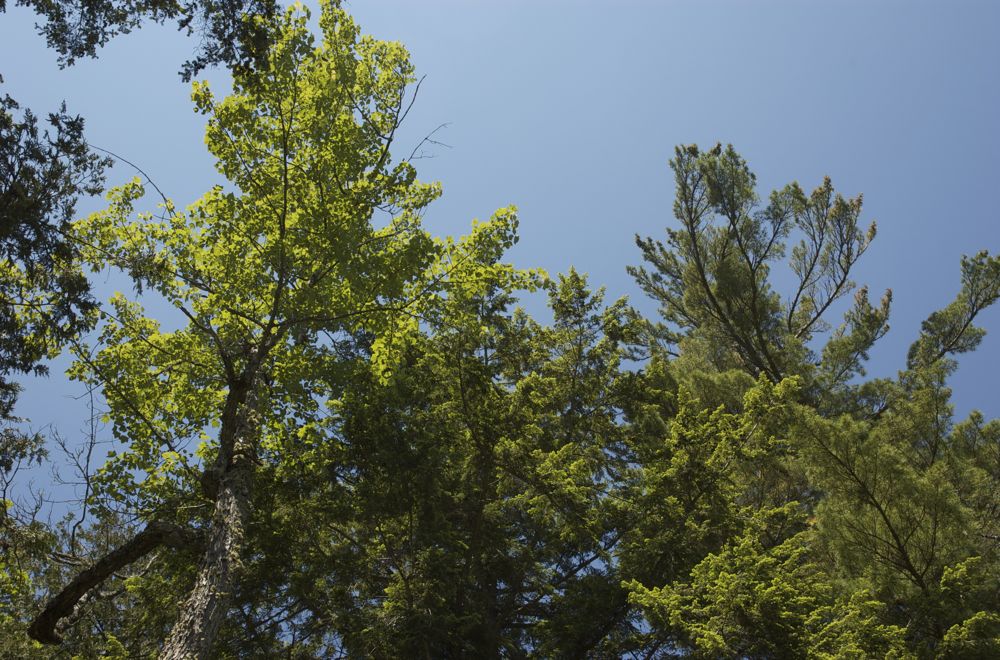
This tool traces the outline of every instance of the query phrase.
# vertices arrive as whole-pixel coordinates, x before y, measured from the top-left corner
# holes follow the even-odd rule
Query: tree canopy
[[[181,3],[170,0],[145,0],[137,2],[117,0],[85,0],[81,2],[62,0],[15,0],[14,5],[28,7],[44,20],[36,26],[51,48],[57,52],[60,66],[72,65],[81,58],[97,56],[99,50],[116,36],[127,34],[148,22],[163,24],[169,21],[176,21],[178,28],[190,35],[197,34],[200,40],[192,58],[183,63],[180,73],[183,79],[189,80],[207,67],[222,64],[237,68],[252,68],[263,63],[267,52],[270,33],[258,18],[271,19],[278,13],[279,5],[271,0],[191,0]],[[6,12],[7,0],[0,0],[0,13]]]
[[[313,34],[304,7],[247,17],[240,29],[265,35],[253,66],[233,66],[233,90],[221,99],[203,82],[193,83],[192,103],[207,118],[206,145],[226,181],[183,208],[170,198],[152,199],[138,178],[109,190],[105,209],[73,221],[73,198],[101,187],[102,162],[87,153],[76,119],[54,114],[50,136],[40,136],[31,113],[16,121],[5,105],[4,144],[32,167],[6,174],[4,215],[5,292],[1,321],[10,325],[0,376],[24,370],[66,346],[75,358],[69,374],[99,395],[117,447],[87,479],[87,518],[53,525],[15,518],[7,490],[18,460],[42,460],[36,439],[4,440],[0,657],[444,657],[897,657],[988,658],[1000,655],[1000,423],[977,413],[955,421],[947,379],[985,336],[975,319],[1000,296],[1000,258],[984,252],[962,259],[958,297],[925,321],[896,378],[866,378],[867,354],[888,329],[891,292],[875,305],[851,275],[876,234],[859,197],[844,197],[825,179],[809,194],[795,182],[764,197],[748,164],[732,146],[678,146],[672,161],[676,197],[665,240],[636,238],[642,263],[628,270],[660,308],[660,318],[646,319],[624,299],[613,300],[576,270],[553,276],[504,261],[517,239],[517,210],[503,207],[460,239],[432,237],[420,223],[442,188],[419,180],[413,162],[393,157],[394,138],[413,98],[414,71],[404,46],[364,35],[338,1],[327,0]],[[129,278],[134,288],[99,305],[88,297],[85,274],[111,267]],[[82,9],[140,16],[189,17],[195,5],[107,7]],[[519,303],[535,292],[546,297],[549,319],[532,318]],[[113,31],[99,30],[64,52],[89,54]],[[781,292],[773,273],[787,254],[794,285]],[[151,296],[168,303],[166,317],[148,312]]]

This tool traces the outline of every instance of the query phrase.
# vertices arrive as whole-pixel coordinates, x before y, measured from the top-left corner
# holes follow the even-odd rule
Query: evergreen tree
[[[1000,650],[1000,461],[1000,424],[977,413],[955,424],[947,384],[959,354],[974,350],[985,333],[973,323],[1000,295],[1000,259],[984,252],[962,261],[962,289],[953,303],[927,318],[898,378],[864,379],[868,350],[887,332],[890,295],[873,305],[862,287],[836,330],[825,318],[855,288],[849,274],[876,234],[861,225],[861,198],[844,199],[825,181],[809,195],[792,183],[760,204],[751,170],[733,148],[678,147],[673,162],[678,226],[663,241],[637,240],[647,265],[629,270],[661,306],[662,322],[643,321],[622,299],[609,304],[574,270],[553,280],[503,261],[518,235],[515,209],[502,209],[461,240],[434,240],[421,228],[420,217],[441,191],[389,154],[414,75],[404,48],[363,36],[337,1],[323,4],[318,45],[300,8],[244,24],[269,45],[254,65],[235,68],[234,95],[220,101],[196,82],[194,104],[208,116],[207,145],[232,187],[213,189],[183,212],[166,198],[155,213],[136,213],[145,191],[137,180],[111,191],[109,209],[57,230],[47,271],[84,285],[75,257],[96,269],[110,263],[173,305],[177,319],[148,317],[140,296],[117,294],[101,312],[100,342],[86,347],[76,332],[94,317],[90,307],[53,292],[71,316],[11,316],[35,338],[10,352],[20,370],[69,341],[77,358],[71,375],[103,391],[118,449],[93,476],[89,525],[3,525],[9,547],[0,558],[2,654],[24,657],[639,657],[995,657]],[[520,292],[545,289],[553,321],[542,324],[517,307]],[[776,291],[770,273],[789,243],[795,285],[785,298]],[[4,474],[39,456],[35,443],[11,443]],[[97,176],[100,165],[80,150],[53,156]],[[8,266],[14,282],[32,271],[29,257]]]

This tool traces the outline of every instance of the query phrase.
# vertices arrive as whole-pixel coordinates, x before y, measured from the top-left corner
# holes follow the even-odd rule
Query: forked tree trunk
[[[195,583],[181,607],[178,618],[165,642],[160,658],[167,660],[187,660],[208,658],[231,601],[232,593],[242,568],[242,554],[245,543],[246,529],[251,513],[252,478],[256,457],[255,427],[253,406],[244,392],[232,390],[223,415],[220,433],[220,452],[216,468],[219,473],[218,491],[211,526]]]

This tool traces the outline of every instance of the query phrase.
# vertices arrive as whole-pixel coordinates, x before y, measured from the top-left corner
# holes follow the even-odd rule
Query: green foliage
[[[370,372],[375,383],[392,383],[394,366],[419,338],[418,318],[442,318],[495,287],[534,286],[540,277],[497,262],[515,239],[516,219],[513,209],[504,209],[461,241],[433,241],[419,226],[422,211],[440,193],[437,185],[419,183],[409,162],[392,162],[389,149],[413,72],[403,47],[365,37],[335,2],[326,5],[319,22],[324,41],[318,47],[306,26],[307,12],[295,8],[269,27],[275,39],[265,67],[235,74],[233,94],[219,102],[205,84],[195,83],[193,97],[197,109],[209,116],[206,143],[234,190],[215,188],[183,212],[166,199],[156,214],[133,212],[145,193],[137,179],[110,192],[110,207],[73,225],[84,260],[96,269],[111,265],[129,273],[139,291],[152,290],[174,307],[186,322],[177,330],[164,331],[138,301],[117,293],[104,311],[98,349],[78,346],[71,376],[102,389],[113,433],[124,448],[112,454],[93,478],[95,509],[102,517],[123,510],[144,520],[166,520],[212,533],[247,527],[246,548],[289,533],[274,522],[274,482],[290,471],[326,471],[306,458],[318,442],[324,457],[332,442],[330,409],[336,411],[347,377]],[[237,469],[253,470],[255,486],[234,491],[247,520],[216,514],[227,475]],[[175,583],[188,581],[197,557],[180,555],[162,567]],[[156,572],[131,580],[129,593],[152,594],[163,578]],[[262,621],[272,618],[273,607],[257,604]],[[266,632],[280,648],[281,627]],[[247,552],[251,574],[256,556]],[[176,611],[167,604],[156,613]]]
[[[933,314],[922,323],[920,338],[911,346],[908,356],[908,366],[911,370],[929,367],[939,360],[949,355],[971,351],[979,344],[985,334],[984,330],[971,325],[979,312],[996,302],[1000,294],[1000,258],[990,256],[985,250],[972,257],[963,257],[961,265],[961,291],[954,301],[945,308]]]
[[[869,348],[888,330],[889,294],[875,307],[862,287],[842,324],[817,353],[809,347],[815,334],[829,328],[821,318],[828,307],[853,287],[848,273],[875,234],[858,229],[861,202],[835,196],[828,180],[808,198],[794,184],[772,195],[768,207],[755,212],[754,177],[731,147],[702,153],[694,147],[680,147],[672,164],[677,182],[676,216],[683,227],[669,230],[667,245],[648,239],[638,241],[650,268],[631,269],[642,287],[659,302],[667,326],[653,329],[654,349],[675,359],[655,358],[644,373],[654,388],[676,383],[676,403],[668,396],[630,411],[636,429],[649,433],[650,454],[638,454],[642,487],[654,495],[636,507],[649,526],[620,557],[631,600],[643,610],[652,629],[645,635],[656,648],[684,648],[704,656],[788,657],[945,656],[989,653],[996,604],[996,477],[997,427],[977,413],[955,426],[946,382],[956,365],[951,355],[975,349],[984,333],[971,322],[1000,296],[999,259],[984,252],[962,261],[962,289],[954,303],[928,317],[897,380],[860,381]],[[772,440],[755,444],[732,432],[753,408],[739,396],[762,391],[740,372],[786,384],[793,373],[799,385],[763,416],[771,426]],[[783,242],[794,228],[805,237],[791,251],[791,268],[800,285],[784,304],[768,283],[768,265],[783,254]],[[791,506],[800,511],[805,530],[786,525],[778,533],[760,522]],[[730,460],[714,459],[728,445],[757,451],[724,453]],[[980,571],[963,592],[957,585],[968,571]]]
[[[673,212],[681,227],[667,230],[666,244],[651,238],[635,239],[649,267],[628,267],[642,289],[661,304],[662,317],[670,324],[657,332],[662,341],[678,346],[682,353],[696,351],[700,359],[721,371],[738,368],[757,376],[763,373],[775,381],[790,375],[802,375],[828,389],[841,386],[861,370],[866,351],[886,332],[890,293],[877,309],[870,304],[863,288],[843,324],[818,358],[808,345],[814,335],[830,327],[824,317],[829,307],[855,287],[849,273],[875,236],[874,222],[866,231],[859,226],[862,198],[846,199],[835,193],[828,178],[808,196],[796,182],[772,193],[763,208],[755,189],[756,177],[731,146],[703,152],[693,145],[677,147],[671,165],[677,186]],[[785,254],[785,241],[794,233],[801,238],[792,247],[789,265],[798,282],[785,303],[768,281],[772,265]]]
[[[318,412],[331,375],[341,358],[338,348],[354,334],[392,332],[427,282],[420,277],[451,252],[435,245],[419,226],[420,211],[439,194],[437,186],[418,183],[409,163],[390,164],[386,139],[413,74],[400,47],[359,37],[355,25],[334,6],[323,14],[324,45],[315,48],[302,13],[289,13],[282,23],[266,70],[234,78],[234,95],[217,102],[205,84],[195,84],[193,97],[198,110],[210,115],[206,140],[220,171],[236,185],[236,192],[213,189],[183,213],[166,199],[158,215],[132,213],[144,190],[136,180],[111,192],[109,208],[75,224],[74,232],[95,269],[112,263],[130,274],[138,287],[154,290],[179,311],[188,324],[175,331],[162,331],[158,322],[145,316],[142,304],[119,293],[109,303],[97,353],[79,351],[73,376],[103,386],[115,435],[129,446],[101,469],[99,496],[128,497],[139,511],[150,511],[171,497],[196,495],[193,462],[209,459],[216,451],[209,431],[220,423],[224,401],[235,382],[250,375],[265,389],[268,405],[259,409],[262,452],[283,449]],[[372,222],[379,207],[394,212],[383,227]],[[144,474],[141,483],[129,483],[137,472]]]
[[[284,587],[323,607],[315,615],[334,622],[346,653],[379,657],[493,656],[502,649],[517,655],[532,647],[550,653],[594,649],[607,633],[578,618],[583,607],[610,629],[620,625],[623,595],[607,566],[615,539],[608,527],[618,505],[610,497],[617,460],[606,444],[618,433],[617,372],[632,319],[620,302],[605,308],[575,272],[548,286],[555,322],[551,328],[539,326],[519,310],[509,311],[511,294],[500,285],[508,276],[502,269],[489,278],[462,281],[439,300],[426,332],[412,337],[389,379],[360,368],[337,404],[330,432],[341,441],[322,443],[285,483],[309,484],[306,495],[300,489],[295,506],[278,506],[286,529],[307,532],[290,545],[293,552],[309,552],[312,559],[291,564],[309,566],[308,577]],[[599,589],[613,598],[610,602],[594,599]],[[304,511],[301,502],[316,502]]]
[[[631,600],[643,609],[655,629],[675,631],[676,642],[689,649],[693,657],[806,657],[817,658],[908,657],[902,628],[879,623],[884,606],[863,593],[837,598],[832,584],[813,556],[812,532],[807,530],[787,537],[783,542],[771,546],[767,540],[788,535],[787,527],[802,528],[804,520],[798,505],[794,504],[756,516],[743,535],[736,537],[718,553],[710,554],[692,569],[687,581],[652,590],[633,582]]]
[[[36,587],[31,575],[45,554],[49,537],[44,526],[35,520],[38,507],[34,502],[28,511],[15,504],[16,477],[24,470],[41,464],[46,456],[42,435],[22,432],[13,413],[19,387],[10,377],[17,373],[47,373],[42,361],[55,356],[63,345],[95,322],[95,304],[90,296],[88,284],[75,260],[79,249],[65,237],[79,195],[99,192],[107,162],[91,154],[83,136],[83,120],[69,115],[64,105],[48,117],[49,129],[42,130],[33,112],[21,111],[11,96],[0,97],[0,639],[12,640],[0,646],[0,656],[21,658],[40,657],[39,646],[24,636],[24,613],[32,608]]]
[[[23,635],[23,612],[30,609],[34,594],[33,571],[44,554],[49,540],[45,527],[34,519],[39,505],[34,503],[26,509],[14,503],[18,473],[41,464],[47,455],[41,434],[22,432],[13,411],[19,387],[9,377],[17,373],[47,373],[42,361],[55,356],[64,344],[94,323],[95,304],[89,294],[89,286],[75,259],[79,251],[65,236],[79,195],[99,192],[105,161],[91,154],[83,137],[83,120],[68,115],[64,106],[48,117],[49,129],[41,130],[37,118],[29,111],[19,112],[19,105],[9,96],[0,97],[0,632],[0,637],[12,639],[10,645],[0,646],[0,653],[15,657],[36,657],[40,649]]]
[[[7,379],[11,373],[35,371],[45,373],[39,363],[45,358],[54,356],[66,341],[92,324],[95,305],[85,278],[75,262],[76,246],[65,237],[79,195],[99,193],[103,182],[103,168],[109,163],[92,154],[83,136],[83,119],[68,114],[64,105],[48,117],[49,129],[41,130],[36,116],[28,109],[19,114],[19,105],[6,94],[0,100],[0,419],[7,421],[11,414],[18,387]],[[0,446],[0,461],[6,461],[7,449]],[[12,432],[4,429],[5,438]]]
[[[862,380],[869,350],[888,330],[890,294],[874,305],[861,287],[838,329],[825,320],[831,306],[855,288],[849,274],[876,234],[861,225],[861,198],[844,199],[825,181],[809,195],[794,183],[759,201],[754,174],[733,148],[678,147],[672,162],[677,193],[667,241],[638,240],[646,266],[629,270],[661,307],[663,324],[642,319],[623,299],[609,303],[575,269],[554,279],[503,261],[517,239],[516,209],[502,208],[460,240],[431,238],[420,221],[441,187],[420,182],[411,163],[391,158],[392,139],[406,111],[413,70],[404,47],[365,36],[337,1],[323,3],[317,40],[301,7],[245,20],[243,30],[267,36],[252,65],[235,67],[233,93],[219,100],[205,82],[193,85],[194,107],[207,117],[206,143],[228,185],[214,188],[184,210],[167,199],[151,214],[138,179],[111,190],[108,208],[71,225],[68,252],[45,262],[80,280],[78,256],[94,271],[110,266],[130,275],[137,294],[117,293],[102,310],[98,342],[87,347],[68,322],[58,326],[75,351],[71,376],[101,390],[117,447],[89,481],[91,523],[48,528],[3,512],[0,629],[15,641],[0,646],[0,655],[49,657],[21,634],[38,602],[130,543],[146,523],[169,523],[186,532],[187,546],[157,546],[93,586],[65,622],[63,654],[81,657],[544,657],[993,657],[999,651],[1000,424],[977,413],[955,424],[947,385],[957,354],[974,349],[984,336],[973,320],[1000,296],[1000,259],[982,253],[962,261],[962,288],[955,302],[928,317],[897,379]],[[188,18],[197,6],[93,6],[81,12],[113,12],[118,22],[66,46],[71,57],[88,52],[142,15]],[[223,613],[205,645],[176,646],[197,608]],[[3,476],[41,455],[38,443],[24,437],[3,445]],[[520,293],[547,292],[551,323],[540,323],[517,306]],[[53,351],[56,341],[25,331],[20,368]],[[787,252],[796,287],[786,298],[771,285],[771,269]],[[31,260],[20,255],[4,271],[21,290],[44,290],[45,283],[27,282]],[[175,316],[150,317],[143,293],[167,302]],[[22,330],[41,323],[18,312]]]
[[[162,24],[172,20],[189,34],[198,33],[200,41],[194,56],[183,65],[181,73],[186,82],[210,65],[223,64],[235,69],[259,65],[267,55],[269,32],[256,18],[272,18],[279,13],[279,5],[271,0],[190,0],[183,2],[168,0],[87,0],[83,2],[71,2],[64,0],[15,0],[14,5],[29,7],[45,21],[37,26],[50,47],[58,53],[60,66],[72,65],[82,57],[96,57],[99,49],[116,36],[126,34],[148,22]],[[7,0],[0,0],[0,14],[6,10]]]

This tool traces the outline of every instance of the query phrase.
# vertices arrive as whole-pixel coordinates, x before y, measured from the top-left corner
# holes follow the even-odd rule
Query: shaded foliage
[[[97,194],[103,189],[103,169],[108,163],[90,152],[83,136],[83,119],[67,114],[65,106],[48,116],[49,128],[41,128],[37,117],[29,110],[22,111],[11,97],[5,95],[0,101],[0,304],[0,414],[7,418],[11,413],[17,387],[7,379],[10,374],[40,369],[38,364],[44,357],[51,357],[64,341],[88,327],[93,321],[94,302],[89,295],[89,285],[75,260],[79,248],[66,237],[78,196]]]
[[[678,147],[673,161],[676,221],[664,241],[637,239],[645,264],[629,270],[661,307],[661,320],[644,319],[623,300],[608,302],[576,270],[557,277],[512,267],[503,256],[517,240],[517,212],[505,207],[460,240],[430,238],[419,222],[441,189],[418,181],[413,166],[389,155],[414,75],[404,48],[364,36],[337,1],[323,4],[318,43],[297,10],[259,22],[270,48],[254,67],[236,67],[234,94],[222,100],[196,82],[194,102],[209,118],[206,143],[233,190],[213,189],[184,212],[168,200],[154,213],[136,213],[144,192],[137,180],[111,191],[109,208],[64,228],[92,268],[110,262],[171,303],[188,322],[166,332],[137,297],[116,295],[105,309],[98,346],[77,349],[72,375],[102,391],[119,450],[93,476],[90,526],[17,524],[0,575],[9,598],[0,603],[1,655],[99,657],[746,657],[994,657],[1000,647],[1000,424],[975,413],[956,423],[947,384],[961,354],[975,349],[985,335],[974,320],[1000,296],[1000,259],[984,252],[963,260],[956,301],[928,317],[897,378],[865,379],[867,353],[888,329],[890,294],[874,305],[850,274],[876,233],[862,224],[861,198],[844,198],[825,180],[809,195],[793,183],[760,202],[753,172],[732,147]],[[64,646],[52,653],[26,640],[29,618],[45,622],[44,599]],[[786,246],[796,285],[784,296],[770,282]],[[547,293],[547,323],[517,307],[523,293]],[[828,320],[831,308],[855,291],[839,326]],[[144,552],[109,572],[110,561],[141,545]],[[38,460],[37,446],[21,443],[17,460]]]
[[[222,64],[234,69],[245,69],[265,63],[270,33],[265,22],[279,14],[279,4],[271,0],[190,0],[183,2],[172,0],[16,0],[15,5],[28,7],[44,20],[38,27],[50,47],[58,53],[60,65],[67,66],[84,57],[96,57],[99,49],[116,36],[129,33],[147,22],[163,24],[174,20],[179,29],[200,40],[195,55],[183,64],[180,72],[183,79],[189,81],[206,67]],[[6,9],[6,0],[0,0],[0,14]]]

